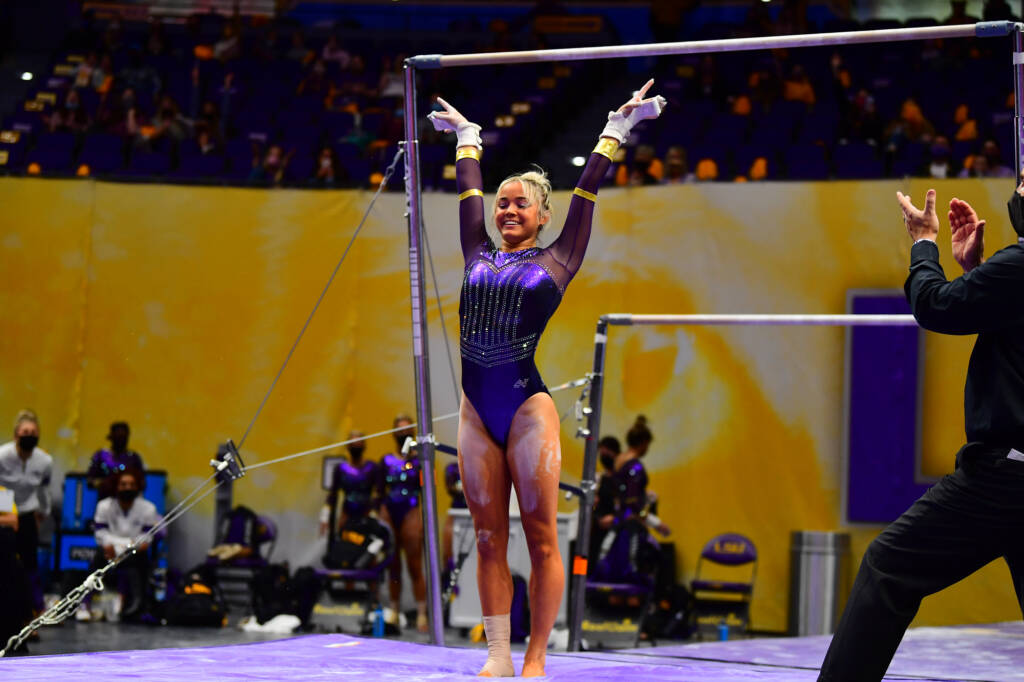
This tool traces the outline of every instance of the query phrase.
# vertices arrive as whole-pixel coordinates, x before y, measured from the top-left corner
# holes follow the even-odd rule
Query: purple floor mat
[[[439,648],[407,642],[336,635],[312,635],[283,640],[240,645],[0,659],[0,680],[145,680],[155,682],[221,680],[366,680],[381,681],[456,680],[473,678],[485,659],[485,649]],[[711,680],[722,682],[813,682],[829,637],[806,637],[717,642],[595,653],[549,654],[547,668],[549,679],[562,681]],[[963,680],[1024,680],[1024,624],[912,629],[900,649],[886,680],[913,679],[938,681]],[[517,669],[521,668],[522,655],[514,655]]]

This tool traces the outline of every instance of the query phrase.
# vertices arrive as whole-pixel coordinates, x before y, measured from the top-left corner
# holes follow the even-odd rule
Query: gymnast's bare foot
[[[521,677],[541,677],[545,676],[545,660],[542,656],[539,661],[535,660],[534,661],[526,660],[523,666]]]

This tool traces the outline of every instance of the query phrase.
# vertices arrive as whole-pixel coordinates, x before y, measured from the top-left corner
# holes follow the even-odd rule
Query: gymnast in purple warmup
[[[429,114],[436,129],[457,132],[456,173],[459,196],[460,236],[465,265],[460,311],[463,398],[461,404],[458,443],[462,482],[477,538],[478,584],[489,654],[479,676],[506,677],[515,675],[510,653],[510,615],[513,587],[507,559],[510,488],[515,486],[532,565],[529,590],[531,636],[522,671],[524,677],[543,676],[548,639],[559,608],[564,585],[564,570],[557,542],[556,516],[561,457],[558,413],[534,363],[534,353],[542,331],[561,301],[565,288],[579,269],[588,244],[597,191],[617,149],[637,121],[658,116],[666,101],[662,97],[643,98],[654,80],[650,81],[618,110],[609,114],[608,121],[573,193],[562,232],[546,248],[538,245],[538,235],[551,218],[550,183],[544,174],[532,171],[510,176],[500,184],[490,215],[501,239],[497,247],[488,235],[480,165],[482,149],[479,127],[439,98],[444,111]]]
[[[327,533],[331,510],[336,506],[339,492],[344,494],[340,517],[336,528],[330,530],[335,533],[349,520],[366,516],[378,509],[380,502],[378,496],[380,469],[378,463],[363,459],[366,445],[364,440],[356,440],[348,445],[349,459],[341,461],[336,465],[332,473],[331,488],[320,516],[320,535]],[[349,439],[362,438],[364,434],[356,430],[349,432]]]

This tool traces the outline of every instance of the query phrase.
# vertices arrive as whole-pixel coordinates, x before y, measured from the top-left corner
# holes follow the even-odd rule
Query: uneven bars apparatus
[[[474,66],[730,52],[785,48],[829,46],[951,38],[1013,36],[1013,57],[1015,101],[1014,142],[1017,169],[1022,168],[1022,100],[1024,96],[1024,24],[1004,21],[960,25],[682,42],[453,55],[420,55],[409,58],[404,62],[405,88],[404,114],[406,175],[405,184],[408,217],[412,324],[418,425],[432,425],[424,283],[420,252],[423,227],[421,191],[419,173],[416,70]],[[597,429],[599,423],[601,391],[604,351],[604,342],[595,344],[595,371],[591,388],[583,472],[577,530],[576,555],[572,562],[569,651],[579,650],[583,611],[589,535],[595,488]],[[440,560],[434,479],[434,437],[432,433],[418,433],[423,471],[424,502],[423,506],[430,634],[433,644],[445,644],[441,613]],[[598,321],[598,338],[606,334],[607,325],[660,324],[773,324],[768,315],[758,320],[735,321],[735,316],[700,316],[708,321],[682,321],[688,316],[605,315]],[[845,326],[859,324],[856,320],[823,322],[816,316],[785,316],[792,321],[776,324]]]

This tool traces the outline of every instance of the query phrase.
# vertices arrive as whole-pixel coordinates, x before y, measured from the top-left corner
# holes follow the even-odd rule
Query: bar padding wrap
[[[428,55],[419,55],[406,59],[406,64],[418,69],[437,69],[441,68],[441,54],[432,54]]]
[[[993,37],[1006,36],[1013,32],[1015,26],[1015,22],[1007,21],[990,21],[988,22],[980,22],[976,23],[975,28],[977,37]]]

